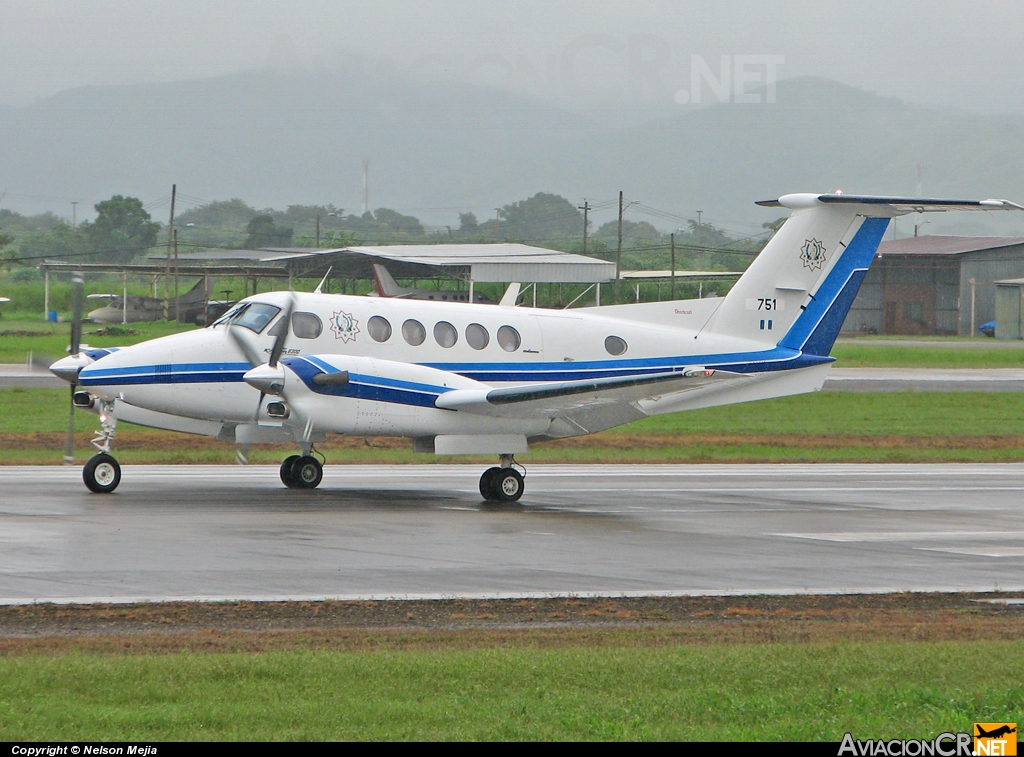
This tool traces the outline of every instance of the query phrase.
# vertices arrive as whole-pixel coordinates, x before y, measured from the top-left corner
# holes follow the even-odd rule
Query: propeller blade
[[[84,277],[82,273],[75,273],[72,280],[74,285],[73,298],[73,312],[71,328],[71,336],[70,355],[79,355],[81,342],[82,328],[83,294]]]
[[[245,339],[243,335],[229,323],[227,329],[227,333],[239,348],[247,360],[253,368],[257,367],[262,364],[261,357],[253,345]]]
[[[271,351],[269,365],[272,369],[276,367],[285,347],[290,327],[290,321],[295,304],[295,296],[290,297],[288,306],[277,327],[278,333]]]
[[[74,285],[73,296],[70,354],[74,356],[80,353],[82,326],[83,294],[84,277],[82,273],[75,273],[72,280]],[[69,465],[74,463],[75,408],[73,400],[77,385],[77,372],[70,384],[69,417],[64,456],[64,462]]]
[[[260,412],[262,408],[262,405],[266,395],[266,393],[261,391],[260,394],[259,399],[253,420],[258,422]]]

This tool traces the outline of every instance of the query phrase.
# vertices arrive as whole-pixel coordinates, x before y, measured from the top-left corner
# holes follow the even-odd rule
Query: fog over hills
[[[349,212],[360,211],[362,158],[370,158],[371,206],[396,208],[434,224],[455,224],[458,210],[473,210],[483,219],[497,206],[546,190],[577,200],[609,200],[621,189],[628,198],[689,218],[702,209],[706,219],[740,229],[774,217],[752,202],[796,190],[914,194],[917,162],[923,163],[923,192],[930,195],[1024,199],[1024,118],[930,110],[822,79],[782,80],[775,104],[718,104],[680,109],[677,115],[625,129],[612,129],[590,109],[585,116],[546,100],[463,83],[419,83],[392,76],[360,77],[331,74],[290,74],[261,70],[231,76],[174,83],[73,89],[22,108],[0,107],[0,192],[10,190],[2,205],[22,212],[69,211],[63,200],[78,199],[83,207],[118,192],[149,200],[166,195],[172,182],[190,196],[213,200],[239,197],[259,207],[334,203]],[[1002,220],[999,228],[973,218],[955,222],[956,229],[1024,233],[1024,219]],[[950,229],[936,222],[928,230]],[[648,218],[664,229],[669,222]]]

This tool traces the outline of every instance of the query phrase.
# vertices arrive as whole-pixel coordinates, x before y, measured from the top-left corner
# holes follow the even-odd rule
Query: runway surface
[[[111,496],[90,495],[83,487],[78,468],[0,467],[0,602],[393,597],[494,597],[578,594],[642,594],[767,593],[1024,589],[1024,465],[530,466],[525,497],[517,505],[484,505],[477,492],[478,466],[330,466],[319,491],[285,490],[272,467],[204,466],[126,466],[120,489]]]
[[[838,368],[831,368],[822,391],[875,392],[909,391],[940,392],[1024,392],[1024,369],[922,369],[900,368]]]

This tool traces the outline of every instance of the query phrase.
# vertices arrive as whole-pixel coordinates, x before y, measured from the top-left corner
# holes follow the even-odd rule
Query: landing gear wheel
[[[282,482],[289,488],[299,488],[292,477],[292,468],[295,462],[299,460],[301,456],[299,455],[291,455],[282,462],[280,469],[280,477]]]
[[[496,500],[496,496],[494,482],[495,477],[501,473],[502,469],[498,467],[492,467],[484,472],[480,478],[479,489],[481,495],[484,499],[489,501]]]
[[[114,457],[105,453],[101,453],[89,458],[83,469],[83,479],[87,488],[94,493],[111,493],[116,489],[120,481],[121,475],[120,466]]]
[[[509,503],[518,501],[524,492],[524,480],[521,474],[513,468],[501,468],[498,473],[491,480],[494,493],[494,499],[499,502]]]
[[[311,489],[315,488],[320,484],[323,474],[322,466],[316,458],[311,456],[300,456],[293,464],[291,468],[291,478],[293,483],[289,485],[296,488]]]

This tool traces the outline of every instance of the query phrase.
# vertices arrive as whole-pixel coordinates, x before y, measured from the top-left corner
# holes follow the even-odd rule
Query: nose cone
[[[70,383],[77,383],[80,371],[94,361],[84,353],[69,356],[57,361],[49,367],[50,372],[59,378]]]
[[[251,386],[264,393],[274,395],[279,395],[284,391],[285,376],[283,368],[279,365],[273,368],[268,365],[261,365],[243,374],[243,380]]]

